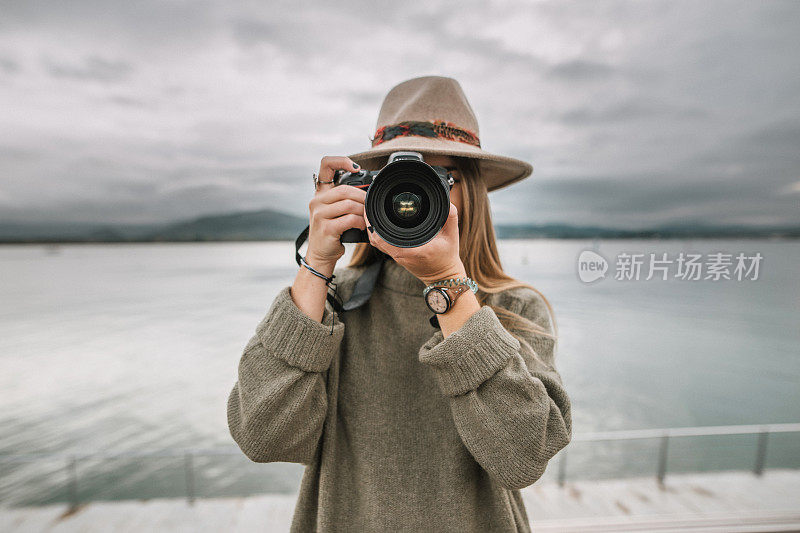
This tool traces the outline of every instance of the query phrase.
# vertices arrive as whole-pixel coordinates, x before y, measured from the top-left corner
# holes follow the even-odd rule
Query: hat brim
[[[433,154],[466,157],[476,159],[488,191],[494,191],[522,180],[531,175],[533,170],[532,165],[524,161],[510,157],[493,154],[473,145],[455,141],[417,136],[402,136],[384,142],[369,150],[347,156],[359,165],[365,165],[378,159],[386,157],[393,152],[407,150]]]

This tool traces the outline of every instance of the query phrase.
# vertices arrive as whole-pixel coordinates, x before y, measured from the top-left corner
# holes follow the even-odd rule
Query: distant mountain
[[[0,223],[0,242],[11,243],[34,242],[167,242],[236,241],[293,240],[308,223],[307,218],[268,209],[207,216],[165,224],[136,225],[77,223]],[[741,226],[712,226],[688,222],[683,224],[663,225],[657,227],[633,230],[595,226],[577,226],[565,224],[500,224],[495,227],[498,238],[558,238],[562,239],[621,238],[800,238],[800,226],[777,226],[763,227]]]
[[[171,224],[145,236],[144,240],[155,241],[233,241],[256,240],[285,240],[294,239],[308,223],[308,219],[272,210],[260,210],[212,216],[205,216],[188,221]]]
[[[0,221],[0,242],[71,242],[75,241],[98,242],[111,242],[133,240],[137,239],[157,229],[160,225],[153,224],[143,225],[113,225],[93,223],[36,222],[32,223],[4,222]]]
[[[34,223],[28,224],[0,222],[0,242],[12,243],[33,242],[165,242],[293,240],[308,223],[308,219],[272,210],[260,210],[198,217],[194,219],[165,224],[149,225],[105,224],[81,223],[70,224],[48,223]]]
[[[573,238],[642,239],[667,238],[800,238],[800,226],[713,226],[696,224],[666,225],[651,228],[635,229],[626,229],[590,226],[575,226],[563,224],[547,224],[541,225],[518,224],[514,225],[495,225],[495,231],[499,239],[556,238],[566,239]]]

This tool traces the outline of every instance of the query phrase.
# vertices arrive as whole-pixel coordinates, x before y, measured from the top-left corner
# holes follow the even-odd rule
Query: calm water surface
[[[230,447],[225,410],[240,353],[279,290],[290,283],[296,270],[291,243],[221,243],[211,244],[0,246],[0,454],[119,452]],[[574,432],[679,426],[800,422],[800,284],[797,279],[800,251],[798,241],[574,241],[501,241],[504,265],[511,274],[538,287],[554,306],[560,334],[557,364],[573,401]],[[762,254],[761,272],[757,281],[613,280],[613,261],[621,251],[640,253],[716,252]],[[182,459],[140,460],[87,460],[78,465],[81,498],[171,497],[183,493]],[[285,464],[255,465],[240,457],[196,458],[199,495],[245,494],[256,491],[295,492],[303,467]],[[576,444],[570,448],[569,472],[578,477],[652,473],[656,442],[619,445]],[[15,503],[56,501],[64,498],[65,462],[41,459],[30,463],[0,463],[0,502]],[[670,448],[671,469],[747,467],[752,459],[752,437],[676,441]],[[612,263],[608,279],[582,284],[576,273],[577,256],[584,249],[595,249]],[[770,442],[769,466],[797,465],[797,436],[775,436]]]

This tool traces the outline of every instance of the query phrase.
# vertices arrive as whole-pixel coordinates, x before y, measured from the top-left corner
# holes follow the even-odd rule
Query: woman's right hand
[[[353,228],[365,229],[364,210],[365,190],[351,186],[338,186],[320,183],[314,196],[309,203],[309,233],[306,260],[313,267],[329,276],[333,271],[336,263],[346,250],[340,240],[341,234],[348,229]],[[361,168],[346,156],[326,156],[322,158],[318,175],[319,181],[332,181],[336,169],[354,172]]]

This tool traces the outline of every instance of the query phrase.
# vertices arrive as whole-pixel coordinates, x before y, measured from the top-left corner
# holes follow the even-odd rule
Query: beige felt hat
[[[437,76],[424,76],[405,81],[392,88],[384,99],[379,114],[371,149],[348,156],[363,166],[397,151],[417,151],[426,153],[476,158],[489,191],[496,190],[528,177],[534,168],[528,163],[514,158],[493,154],[482,149],[480,144],[478,123],[475,115],[459,83],[453,78]]]

